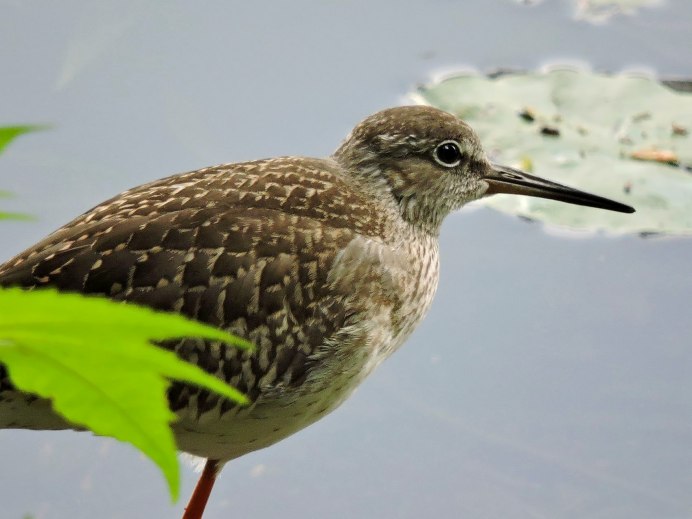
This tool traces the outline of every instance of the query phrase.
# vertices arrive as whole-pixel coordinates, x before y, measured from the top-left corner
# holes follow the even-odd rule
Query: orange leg
[[[221,467],[218,461],[209,459],[206,463],[202,473],[185,510],[182,519],[202,519],[203,514],[217,475]]]

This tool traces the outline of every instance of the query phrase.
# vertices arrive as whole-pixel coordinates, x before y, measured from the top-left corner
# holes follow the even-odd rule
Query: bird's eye
[[[447,140],[439,144],[435,149],[433,155],[436,162],[446,167],[454,167],[459,165],[462,160],[462,155],[458,142],[451,140]]]

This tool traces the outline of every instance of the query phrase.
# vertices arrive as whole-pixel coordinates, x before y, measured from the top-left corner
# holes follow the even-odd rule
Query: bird
[[[190,338],[164,341],[159,344],[244,392],[251,403],[244,407],[199,388],[173,381],[168,392],[169,406],[178,416],[172,426],[179,449],[208,460],[185,511],[184,519],[200,519],[219,471],[228,461],[269,446],[304,428],[336,409],[381,362],[399,348],[424,317],[432,303],[439,277],[438,235],[444,218],[471,201],[499,193],[533,196],[625,213],[634,213],[633,207],[544,179],[489,160],[474,129],[454,115],[425,105],[390,107],[362,120],[328,159],[290,156],[214,166],[164,178],[128,190],[90,209],[0,267],[0,287],[46,288],[96,295],[184,315],[235,334],[255,344],[250,352],[215,341]],[[50,409],[50,403],[18,392],[0,364],[0,428],[51,429],[75,428]],[[14,406],[2,405],[12,395]]]

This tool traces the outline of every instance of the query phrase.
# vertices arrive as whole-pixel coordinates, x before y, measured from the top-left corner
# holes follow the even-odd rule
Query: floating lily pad
[[[632,205],[638,212],[628,215],[579,207],[536,198],[502,195],[486,198],[480,202],[501,211],[563,227],[614,233],[651,233],[692,234],[692,94],[675,90],[651,78],[631,75],[607,75],[569,69],[554,69],[542,72],[493,75],[461,74],[421,88],[415,95],[416,100],[454,113],[469,123],[479,134],[490,157],[495,161],[530,170],[541,176]]]
[[[576,18],[598,23],[606,21],[613,16],[621,14],[630,15],[636,14],[639,9],[643,7],[651,7],[663,4],[662,0],[575,0],[576,8]]]
[[[577,20],[584,20],[593,23],[602,23],[617,15],[633,15],[638,13],[640,8],[658,6],[664,4],[663,0],[572,0],[574,7],[574,15]],[[512,0],[518,3],[529,6],[536,5],[543,2],[543,0]]]

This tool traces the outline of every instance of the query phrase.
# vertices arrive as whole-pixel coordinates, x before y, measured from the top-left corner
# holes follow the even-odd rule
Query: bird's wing
[[[0,267],[0,286],[53,287],[59,290],[104,295],[116,300],[138,303],[158,310],[175,312],[220,327],[248,339],[257,346],[252,354],[219,343],[189,339],[163,344],[239,388],[255,400],[266,387],[298,387],[310,371],[312,354],[343,325],[349,310],[344,306],[345,297],[327,279],[338,252],[360,235],[342,222],[351,208],[334,206],[334,219],[327,214],[320,218],[300,213],[306,204],[280,209],[266,203],[228,204],[216,193],[219,203],[177,204],[170,201],[170,183],[161,188],[146,186],[148,202],[159,196],[165,209],[145,210],[144,202],[126,202],[132,191],[99,206]],[[170,393],[172,409],[184,408],[197,389],[175,384]],[[217,406],[219,400],[206,394],[195,394],[199,413]],[[121,208],[129,204],[132,208],[128,214],[104,208]],[[230,198],[243,199],[242,194],[232,190]]]

